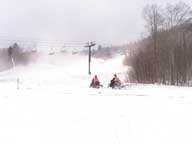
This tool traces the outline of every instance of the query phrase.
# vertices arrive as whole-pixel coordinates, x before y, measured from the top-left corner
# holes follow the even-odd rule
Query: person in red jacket
[[[118,75],[114,74],[114,80],[115,82],[119,82],[121,80],[116,76]]]
[[[91,83],[90,86],[91,87],[95,88],[100,86],[100,82],[96,74],[94,77],[95,78],[93,78]]]
[[[109,85],[109,86],[113,88],[117,87],[121,85],[121,81],[120,80],[115,73],[114,76]]]

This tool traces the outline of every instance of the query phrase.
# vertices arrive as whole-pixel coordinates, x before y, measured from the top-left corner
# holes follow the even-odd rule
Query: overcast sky
[[[170,3],[176,3],[178,0],[29,0],[0,0],[0,34],[1,38],[6,36],[7,37],[17,37],[36,38],[44,40],[62,40],[68,42],[80,42],[95,41],[101,43],[121,44],[138,39],[144,29],[141,11],[146,4],[155,3],[161,4]],[[192,5],[191,0],[182,0],[186,3]]]

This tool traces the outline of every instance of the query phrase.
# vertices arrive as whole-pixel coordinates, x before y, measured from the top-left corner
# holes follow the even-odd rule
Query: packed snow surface
[[[127,81],[126,73],[129,68],[122,65],[123,55],[118,55],[112,59],[106,60],[92,58],[91,67],[92,75],[88,76],[88,57],[83,55],[64,53],[66,54],[58,54],[50,56],[44,55],[35,63],[28,66],[19,66],[13,69],[6,71],[0,73],[0,144],[80,144],[152,144],[192,144],[192,119],[191,115],[192,109],[192,88],[186,87],[180,87],[157,85],[149,85],[133,84],[127,83],[127,86],[120,90],[107,88],[108,84],[115,73],[119,76],[122,81]],[[90,81],[96,73],[104,87],[100,89],[93,89],[89,88]]]

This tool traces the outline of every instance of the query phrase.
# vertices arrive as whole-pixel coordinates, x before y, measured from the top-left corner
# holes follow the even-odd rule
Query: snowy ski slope
[[[118,56],[110,60],[92,59],[92,76],[87,76],[88,70],[88,58],[77,54],[73,55],[69,54],[58,54],[51,56],[44,55],[38,61],[26,67],[20,66],[8,71],[1,72],[0,75],[0,144],[80,144],[152,144],[191,144],[192,140],[191,136],[192,132],[192,119],[191,115],[192,107],[192,88],[155,85],[130,84],[126,89],[116,90],[106,88],[114,73],[118,74],[123,81],[128,67],[122,66],[122,56]],[[90,80],[96,73],[105,87],[102,89],[92,89],[88,88]],[[16,79],[19,78],[19,89],[17,89]]]

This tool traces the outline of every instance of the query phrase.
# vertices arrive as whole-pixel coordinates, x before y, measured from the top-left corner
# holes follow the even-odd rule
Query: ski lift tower
[[[90,76],[91,72],[91,66],[90,68],[91,64],[91,48],[95,46],[96,44],[93,42],[88,42],[85,47],[88,47],[89,48],[89,52],[88,63],[88,73]]]
[[[15,62],[13,58],[13,48],[11,45],[8,49],[8,54],[11,59],[12,65],[15,72],[16,74],[16,67]],[[16,78],[17,84],[17,89],[19,89],[19,82],[20,84],[19,80],[19,76],[17,74]]]

